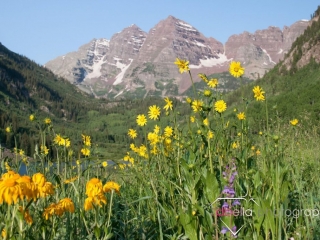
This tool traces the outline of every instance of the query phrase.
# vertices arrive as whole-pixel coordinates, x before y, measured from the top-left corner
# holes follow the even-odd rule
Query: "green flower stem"
[[[211,175],[213,172],[213,166],[211,153],[210,140],[209,136],[207,136],[208,146],[209,151],[209,155],[210,169]]]
[[[113,199],[114,191],[113,188],[111,192],[110,203],[108,215],[107,228],[109,228],[111,214],[112,212],[112,205]]]
[[[192,77],[191,72],[189,69],[188,71],[192,84],[194,95],[195,98],[197,98],[196,90],[194,84],[193,78]]]

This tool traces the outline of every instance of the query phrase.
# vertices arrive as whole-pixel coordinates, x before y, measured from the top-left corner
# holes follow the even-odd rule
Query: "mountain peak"
[[[154,92],[163,96],[180,93],[187,89],[190,85],[177,70],[173,63],[177,57],[189,60],[191,70],[196,74],[201,72],[208,75],[222,72],[227,70],[229,60],[234,59],[243,63],[246,69],[246,73],[249,78],[256,78],[263,75],[266,71],[274,66],[286,53],[294,40],[300,35],[307,26],[308,22],[299,21],[298,23],[286,28],[282,31],[277,27],[271,26],[266,29],[258,30],[254,33],[244,32],[238,35],[234,35],[229,38],[225,45],[213,38],[207,38],[192,25],[171,15],[157,23],[147,34],[134,24],[124,28],[121,32],[114,34],[109,42],[96,40],[86,45],[76,53],[68,54],[48,63],[47,67],[59,74],[101,96],[110,98],[123,97],[138,89],[141,96],[145,96]]]

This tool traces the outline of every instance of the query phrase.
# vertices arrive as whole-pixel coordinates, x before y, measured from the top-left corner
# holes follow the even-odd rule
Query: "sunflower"
[[[149,142],[150,142],[150,145],[156,145],[159,141],[159,137],[156,133],[152,132],[149,132],[147,137]]]
[[[0,203],[1,205],[4,201],[5,202],[10,205],[13,203],[15,203],[19,200],[17,199],[22,197],[21,190],[19,183],[17,181],[19,177],[19,176],[16,175],[12,177],[4,180],[0,182]]]
[[[32,113],[29,117],[30,122],[31,121],[34,121],[35,117]]]
[[[91,197],[89,197],[85,199],[84,206],[85,211],[91,210],[93,207],[93,198]]]
[[[237,142],[233,142],[232,144],[232,148],[235,149],[236,149],[240,146],[239,145]]]
[[[43,216],[47,221],[51,216],[55,215],[60,216],[64,213],[64,210],[61,205],[56,203],[53,203],[48,206],[48,207],[44,209]]]
[[[64,180],[64,183],[67,184],[73,182],[78,179],[78,176],[75,176],[75,177],[68,179]]]
[[[147,121],[147,120],[144,114],[140,114],[139,116],[138,114],[136,121],[139,126],[143,126],[146,125]]]
[[[231,75],[237,78],[241,77],[244,73],[244,69],[241,65],[240,62],[238,62],[232,61],[229,68],[229,71]]]
[[[171,137],[173,134],[173,128],[169,126],[168,126],[164,129],[164,133],[165,137]]]
[[[71,212],[69,213],[74,213],[75,210],[73,201],[69,198],[63,198],[65,199],[61,199],[58,204],[60,205],[64,212],[67,211]]]
[[[54,193],[54,187],[52,183],[50,182],[45,182],[43,186],[39,187],[38,188],[39,197],[42,197],[43,198],[49,195],[53,195]]]
[[[225,111],[227,107],[225,102],[223,101],[225,100],[218,100],[214,105],[216,111],[220,113],[221,113]]]
[[[298,124],[299,123],[298,119],[294,119],[290,121],[290,124],[294,126]]]
[[[45,118],[44,120],[45,124],[49,124],[47,125],[51,124],[51,119],[49,118]]]
[[[203,102],[200,100],[195,100],[192,102],[192,106],[191,106],[194,112],[197,112],[201,110],[203,105]]]
[[[264,95],[262,94],[266,93],[258,86],[256,86],[253,88],[254,98],[258,101],[264,101],[265,99]]]
[[[207,83],[208,81],[207,76],[204,74],[199,73],[198,75],[203,81]]]
[[[210,79],[207,83],[208,86],[212,88],[215,88],[218,84],[218,80],[216,79]]]
[[[160,128],[157,124],[156,126],[155,124],[153,132],[157,134],[160,132]]]
[[[82,148],[81,151],[81,153],[85,156],[90,156],[90,149],[86,148]]]
[[[159,118],[160,114],[160,108],[158,106],[154,105],[149,107],[149,110],[148,114],[150,119],[157,120]]]
[[[108,164],[105,160],[103,163],[102,161],[102,166],[105,167],[109,166],[108,165]]]
[[[203,124],[206,126],[210,125],[209,124],[208,118],[207,118],[203,120]]]
[[[60,134],[56,134],[55,138],[54,139],[54,143],[60,145],[61,142],[63,138],[62,138]]]
[[[179,71],[182,75],[183,72],[185,72],[189,71],[189,61],[178,59],[180,58],[176,58],[176,62],[173,63],[176,64],[179,69]]]
[[[83,142],[85,146],[91,146],[91,140],[90,136],[89,136],[82,134],[82,136]]]
[[[243,112],[241,112],[237,114],[237,118],[240,120],[245,120],[245,113]]]
[[[171,100],[167,97],[165,98],[164,99],[165,103],[166,101],[166,106],[165,104],[164,108],[167,112],[170,108],[171,111],[173,108],[173,104]]]
[[[113,190],[119,194],[120,192],[120,185],[115,182],[111,181],[107,182],[103,187],[103,190],[105,193],[110,192]]]
[[[30,225],[33,223],[33,220],[27,208],[25,211],[22,206],[19,206],[19,210],[18,208],[19,211],[23,216],[26,222]]]
[[[21,177],[17,179],[17,181],[19,184],[21,191],[21,195],[27,199],[28,200],[32,199],[36,200],[37,194],[37,188],[35,184],[32,180],[30,176],[21,176]]]
[[[211,91],[207,89],[206,91],[205,89],[203,93],[205,95],[203,96],[210,97],[212,93],[211,92]]]
[[[85,200],[84,207],[85,211],[92,209],[93,205],[97,205],[100,207],[102,206],[102,202],[104,204],[106,204],[107,200],[105,196],[103,194],[103,189],[102,182],[97,178],[93,178],[89,180],[86,185],[86,195],[88,196]]]
[[[128,133],[128,135],[131,139],[135,139],[137,137],[137,133],[136,130],[132,129],[129,129],[127,135]]]
[[[213,132],[209,130],[207,134],[207,136],[210,140],[211,139],[214,137],[214,133]]]
[[[40,147],[41,151],[44,155],[48,155],[49,151],[49,149],[45,146],[41,145]]]
[[[102,191],[102,181],[101,183],[100,179],[96,178],[93,178],[89,180],[86,185],[86,195],[90,197],[92,197],[101,193]]]

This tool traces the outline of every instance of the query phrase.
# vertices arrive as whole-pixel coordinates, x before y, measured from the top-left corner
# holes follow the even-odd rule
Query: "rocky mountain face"
[[[293,72],[303,67],[309,63],[312,58],[315,62],[320,63],[320,34],[319,30],[320,26],[320,17],[316,16],[308,23],[308,27],[303,35],[299,37],[295,43],[292,47],[288,55],[284,60],[282,65],[280,69],[285,69],[288,71],[293,70]]]
[[[282,30],[277,27],[271,27],[263,30],[259,30],[252,34],[247,32],[237,35],[232,35],[224,45],[220,42],[211,37],[207,38],[191,25],[170,15],[167,19],[161,21],[147,33],[133,25],[114,35],[110,40],[102,39],[96,39],[80,47],[78,51],[67,54],[48,62],[45,66],[57,74],[78,85],[81,89],[90,91],[96,95],[109,98],[124,97],[143,97],[147,95],[155,95],[162,96],[183,94],[190,86],[190,81],[187,74],[180,74],[173,63],[176,58],[187,59],[190,63],[190,67],[195,77],[197,73],[213,74],[226,71],[231,60],[241,61],[246,69],[246,76],[252,79],[256,79],[260,77],[282,59],[295,39],[300,36],[308,25],[308,21],[299,21]],[[197,77],[193,81],[200,81]]]
[[[308,21],[302,20],[295,23],[289,27],[285,26],[283,30],[273,26],[263,30],[259,30],[252,34],[247,32],[237,35],[232,35],[225,44],[225,53],[228,59],[229,58],[235,59],[243,63],[246,69],[246,76],[253,79],[263,76],[265,72],[279,62],[290,49],[292,44],[298,36],[300,36],[308,26]]]
[[[53,71],[54,73],[67,79],[71,82],[78,85],[83,90],[90,91],[96,95],[103,95],[113,84],[116,85],[120,82],[124,73],[129,66],[133,59],[137,57],[138,53],[146,38],[146,33],[135,25],[133,25],[115,34],[110,40],[104,39],[93,39],[91,42],[80,47],[78,51],[69,53],[46,63],[45,66]]]

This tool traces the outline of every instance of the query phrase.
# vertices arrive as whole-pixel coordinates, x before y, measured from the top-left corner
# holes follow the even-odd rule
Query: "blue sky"
[[[163,0],[159,1],[151,0],[70,0],[5,0],[0,2],[0,42],[8,48],[13,51],[26,56],[38,63],[43,64],[56,57],[78,49],[82,45],[95,38],[111,38],[113,34],[134,23],[147,32],[160,21],[171,15],[185,21],[195,27],[207,37],[212,37],[223,43],[233,34],[239,34],[245,31],[252,32],[272,26],[276,26],[282,28],[302,19],[310,19],[310,15],[315,11],[320,3],[316,0],[269,0],[265,1],[255,0],[246,0],[240,1],[228,0]]]

